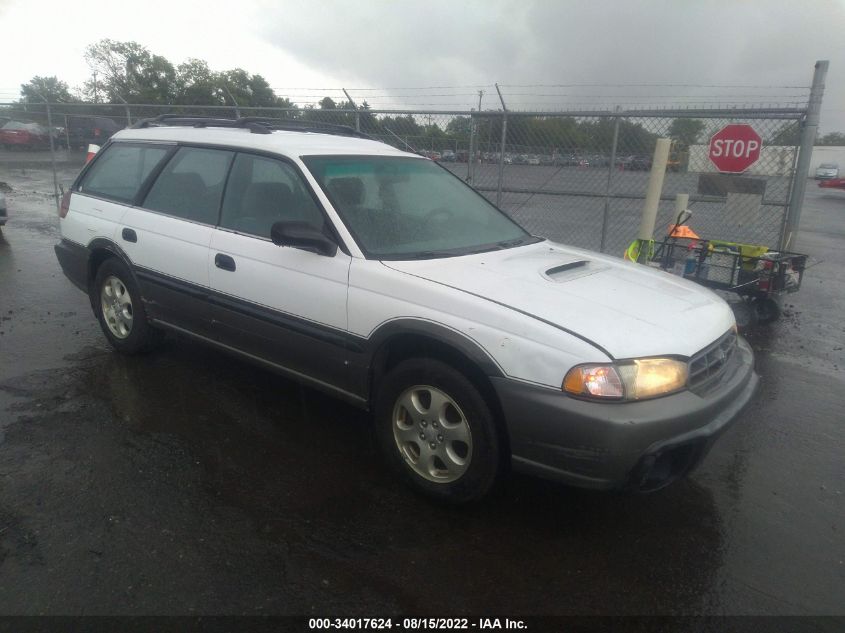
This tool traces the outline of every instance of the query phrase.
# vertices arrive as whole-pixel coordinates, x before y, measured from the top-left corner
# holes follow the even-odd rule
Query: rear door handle
[[[132,229],[128,228],[123,228],[122,232],[122,236],[123,240],[130,242],[137,243],[137,236],[136,232]]]
[[[230,256],[223,254],[219,253],[215,255],[215,266],[223,270],[230,271],[236,271],[236,265],[234,259]]]

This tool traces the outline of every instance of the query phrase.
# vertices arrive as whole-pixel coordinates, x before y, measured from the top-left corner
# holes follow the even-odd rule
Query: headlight
[[[686,362],[665,358],[649,358],[610,364],[592,364],[573,367],[566,375],[562,387],[564,391],[574,395],[601,400],[641,400],[669,394],[685,388],[688,376],[688,367]]]

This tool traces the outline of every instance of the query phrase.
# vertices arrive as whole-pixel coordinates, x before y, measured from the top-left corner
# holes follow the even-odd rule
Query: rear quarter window
[[[133,144],[114,143],[106,148],[88,170],[78,188],[79,192],[130,204],[134,200],[144,182],[156,166],[163,160],[170,150],[168,146],[149,146]]]
[[[188,220],[213,225],[217,223],[223,190],[230,164],[234,155],[232,151],[186,147],[181,147],[158,176],[143,204],[145,208]]]

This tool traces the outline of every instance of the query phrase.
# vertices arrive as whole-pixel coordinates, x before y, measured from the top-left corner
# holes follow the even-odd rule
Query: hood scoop
[[[557,274],[577,268],[585,266],[588,262],[585,260],[577,260],[575,261],[569,262],[550,268],[545,271],[545,275],[553,278]]]
[[[548,280],[557,283],[561,283],[599,272],[608,266],[598,265],[588,260],[574,260],[556,265],[541,271],[541,275]]]

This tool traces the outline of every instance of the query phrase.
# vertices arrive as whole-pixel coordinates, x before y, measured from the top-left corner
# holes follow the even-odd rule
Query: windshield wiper
[[[497,246],[503,249],[509,248],[521,245],[525,243],[528,238],[526,237],[521,237],[511,240],[497,242]]]
[[[406,255],[401,256],[401,260],[412,260],[429,259],[436,258],[445,256],[441,253],[439,253],[432,251],[419,251],[421,252],[410,253]]]

